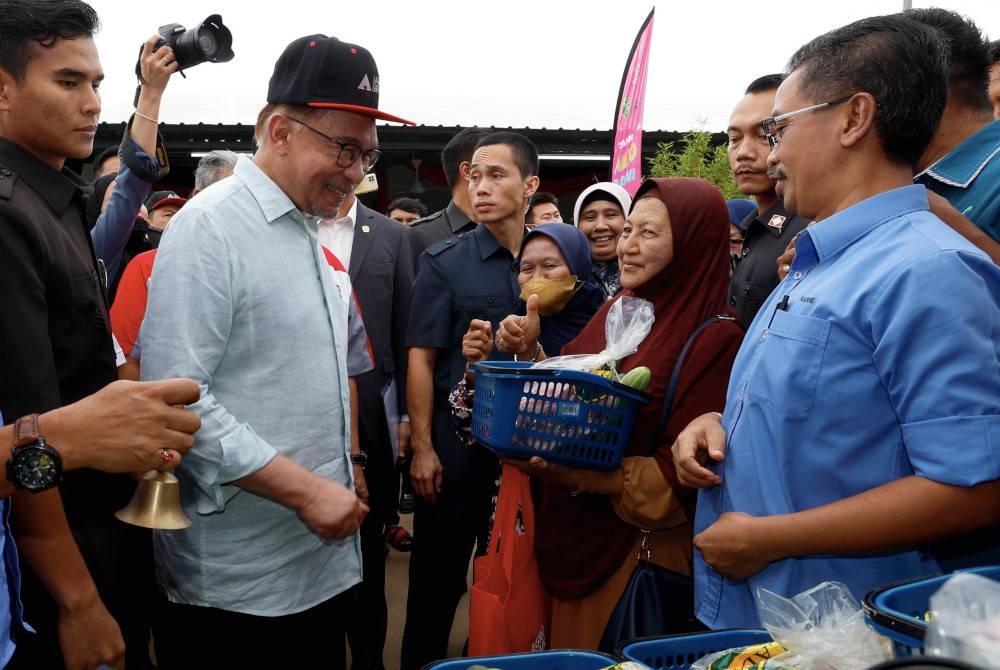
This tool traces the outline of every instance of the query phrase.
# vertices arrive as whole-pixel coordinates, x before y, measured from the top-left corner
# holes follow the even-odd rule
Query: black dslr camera
[[[232,36],[230,30],[222,24],[221,15],[215,14],[208,17],[197,27],[189,30],[177,23],[161,26],[157,31],[162,38],[157,48],[165,44],[171,47],[177,60],[178,70],[182,70],[204,62],[228,62],[235,56],[232,50]]]
[[[161,38],[156,48],[166,45],[173,50],[178,67],[178,72],[184,77],[184,69],[206,62],[222,63],[232,60],[234,56],[232,49],[232,36],[230,30],[222,24],[221,14],[212,14],[194,29],[189,30],[177,23],[169,24],[159,27],[157,31]],[[141,74],[141,58],[143,46],[140,44],[139,53],[135,67],[135,73],[140,85],[144,83]],[[132,106],[137,106],[140,90],[137,86]]]

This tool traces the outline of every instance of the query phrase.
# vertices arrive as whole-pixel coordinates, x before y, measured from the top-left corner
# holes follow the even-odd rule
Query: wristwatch
[[[62,473],[62,460],[57,451],[45,441],[38,431],[38,414],[32,414],[19,418],[14,425],[14,443],[11,449],[11,458],[6,462],[8,480],[18,489],[23,489],[37,493],[59,485]]]
[[[368,461],[367,454],[362,452],[363,453],[352,453],[350,456],[352,464],[356,465],[360,465],[364,469],[367,465]]]

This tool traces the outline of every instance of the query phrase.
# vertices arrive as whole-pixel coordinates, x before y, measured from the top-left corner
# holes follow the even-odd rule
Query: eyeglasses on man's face
[[[780,141],[781,135],[791,119],[806,113],[823,109],[842,103],[850,99],[853,96],[847,96],[836,100],[825,102],[764,119],[761,124],[764,134],[771,148],[774,148]]]
[[[338,149],[337,165],[342,168],[347,168],[360,158],[362,159],[362,167],[364,172],[370,172],[381,156],[381,152],[377,148],[366,152],[356,144],[342,142],[328,135],[299,119],[289,116],[288,119],[304,127],[323,138]]]

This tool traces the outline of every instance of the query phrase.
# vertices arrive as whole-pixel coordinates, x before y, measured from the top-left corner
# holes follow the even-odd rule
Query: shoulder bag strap
[[[728,315],[716,315],[701,323],[692,333],[687,340],[673,368],[667,389],[658,428],[656,435],[658,439],[666,428],[671,413],[676,391],[683,365],[689,350],[698,336],[711,325],[720,322],[735,322],[735,318]]]

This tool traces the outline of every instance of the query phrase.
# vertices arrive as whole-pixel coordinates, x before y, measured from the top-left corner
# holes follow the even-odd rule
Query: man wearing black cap
[[[253,159],[241,156],[231,177],[198,194],[174,217],[159,249],[142,332],[142,377],[155,380],[186,369],[205,392],[192,409],[202,417],[202,428],[179,476],[185,511],[193,523],[187,530],[153,533],[159,579],[168,599],[157,655],[161,668],[218,667],[311,667],[322,657],[325,667],[345,668],[345,632],[361,571],[358,529],[368,509],[364,501],[363,457],[358,446],[356,384],[352,378],[373,368],[347,272],[333,270],[318,241],[318,220],[331,217],[379,158],[374,118],[409,123],[378,110],[379,75],[373,58],[365,48],[316,34],[293,41],[278,59],[255,131],[259,149]]]
[[[145,203],[148,212],[149,226],[147,237],[152,248],[157,248],[163,233],[173,217],[188,200],[171,191],[157,191],[150,194]]]

